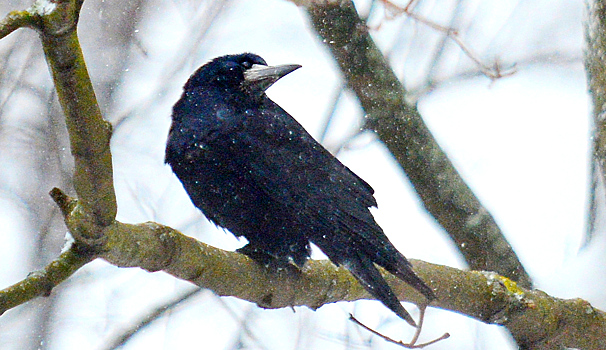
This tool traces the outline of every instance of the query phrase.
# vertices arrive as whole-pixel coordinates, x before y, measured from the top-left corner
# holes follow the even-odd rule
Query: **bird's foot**
[[[300,269],[290,261],[287,257],[281,258],[275,256],[270,254],[263,250],[256,247],[251,246],[251,244],[248,244],[243,247],[236,250],[236,252],[246,255],[253,260],[266,268],[272,272],[280,272],[285,270],[290,273],[300,273]]]

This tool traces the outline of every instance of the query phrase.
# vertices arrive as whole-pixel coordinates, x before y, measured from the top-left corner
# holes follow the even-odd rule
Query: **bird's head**
[[[251,53],[245,53],[241,54],[221,56],[200,67],[189,79],[183,88],[187,91],[195,89],[199,87],[216,87],[227,90],[235,91],[239,90],[252,95],[261,95],[274,83],[282,77],[295,70],[301,67],[300,65],[288,65],[268,66],[265,60],[259,56]]]

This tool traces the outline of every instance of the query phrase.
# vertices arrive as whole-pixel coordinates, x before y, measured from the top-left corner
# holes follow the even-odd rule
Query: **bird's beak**
[[[271,85],[284,76],[301,67],[301,65],[291,64],[287,65],[269,66],[254,64],[252,67],[244,72],[245,81],[244,82],[245,88],[262,93],[270,87]]]

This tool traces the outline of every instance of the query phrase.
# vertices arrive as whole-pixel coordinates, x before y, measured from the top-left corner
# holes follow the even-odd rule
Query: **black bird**
[[[433,292],[413,271],[409,262],[391,243],[376,222],[368,208],[377,205],[372,188],[315,141],[295,119],[265,95],[265,90],[282,77],[301,67],[297,65],[268,66],[263,58],[250,53],[218,57],[199,68],[184,85],[184,92],[173,108],[172,123],[168,137],[165,160],[180,180],[195,206],[201,210],[209,220],[239,237],[243,236],[250,242],[239,251],[264,264],[275,262],[303,266],[310,253],[310,241],[318,246],[334,264],[345,266],[369,292],[400,317],[412,325],[416,325],[373,264],[381,266],[422,293],[430,301],[436,298]]]

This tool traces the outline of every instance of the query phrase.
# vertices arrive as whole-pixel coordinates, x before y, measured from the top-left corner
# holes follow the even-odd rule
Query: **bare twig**
[[[400,7],[389,0],[379,0],[385,7],[385,18],[389,20],[405,15],[435,30],[443,33],[455,43],[478,67],[485,76],[494,81],[494,80],[511,75],[516,73],[515,65],[504,70],[496,59],[493,64],[485,64],[469,46],[464,41],[456,29],[444,26],[413,12],[416,1],[412,0],[404,7]]]
[[[12,308],[40,296],[48,296],[53,288],[69,277],[84,265],[93,260],[93,257],[80,251],[76,246],[72,246],[42,270],[32,272],[23,280],[9,287],[0,291],[0,315]]]
[[[108,344],[104,349],[111,350],[120,348],[133,338],[134,335],[145,329],[155,321],[174,309],[179,304],[199,294],[206,290],[199,288],[194,288],[185,291],[171,299],[153,308],[150,308],[147,313],[137,320],[132,322],[132,326],[121,331],[120,334],[113,336],[112,339],[107,342]]]
[[[450,334],[448,333],[443,334],[442,336],[431,341],[419,344],[416,344],[421,331],[422,325],[425,310],[424,307],[421,311],[420,318],[417,329],[412,339],[409,343],[405,343],[400,340],[396,340],[385,335],[367,326],[354,317],[351,313],[349,316],[349,319],[358,325],[370,332],[378,336],[387,341],[401,346],[410,349],[414,349],[423,348],[427,346],[446,339],[450,337]]]

